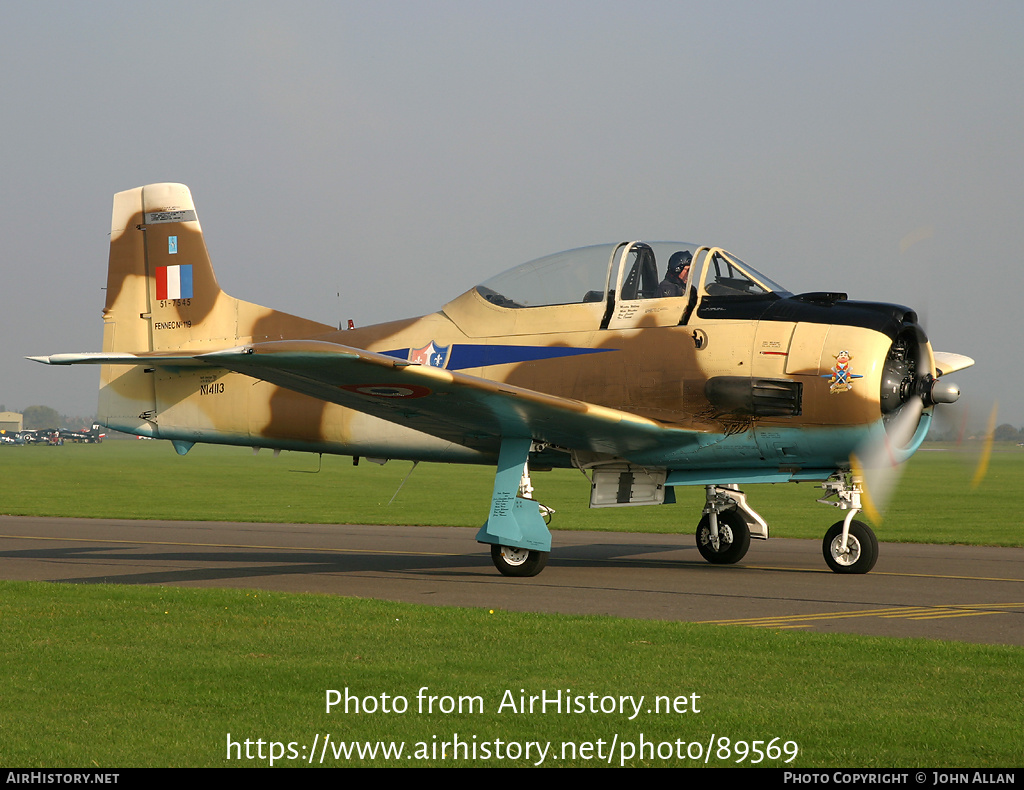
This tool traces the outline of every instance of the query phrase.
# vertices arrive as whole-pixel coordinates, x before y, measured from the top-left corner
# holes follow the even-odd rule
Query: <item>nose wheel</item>
[[[874,532],[868,525],[853,518],[861,509],[862,479],[857,475],[840,470],[823,483],[822,488],[828,493],[817,501],[847,511],[846,518],[832,525],[826,533],[822,546],[824,559],[831,571],[841,574],[866,574],[873,568],[877,560],[879,551],[878,542]]]
[[[823,553],[826,563],[833,572],[843,574],[866,574],[873,568],[878,558],[878,541],[872,529],[860,521],[850,520],[847,538],[844,547],[843,540],[844,521],[837,522],[827,532],[823,541]]]

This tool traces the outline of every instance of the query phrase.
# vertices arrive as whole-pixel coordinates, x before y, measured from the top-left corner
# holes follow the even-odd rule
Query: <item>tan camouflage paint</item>
[[[113,209],[103,351],[135,353],[185,351],[200,353],[268,340],[314,338],[372,351],[477,343],[607,348],[618,352],[499,365],[461,371],[518,387],[622,411],[672,426],[719,433],[784,426],[853,426],[878,420],[880,377],[890,340],[880,333],[856,327],[795,323],[697,319],[695,310],[686,326],[676,326],[685,306],[683,297],[645,300],[615,314],[616,329],[600,330],[605,304],[587,303],[517,309],[495,306],[471,289],[433,315],[346,331],[235,299],[222,292],[216,281],[189,190],[179,184],[155,184],[116,194]],[[450,460],[474,460],[478,453],[408,428],[239,374],[215,368],[102,366],[100,420],[118,429],[155,436],[192,432],[200,440],[378,456],[434,457],[447,451]],[[715,376],[754,376],[804,381],[802,415],[782,418],[749,418],[718,414],[703,394],[706,381]],[[157,299],[156,267],[191,264],[194,296],[184,299]],[[839,350],[849,350],[858,379],[849,393],[832,394],[826,377]]]

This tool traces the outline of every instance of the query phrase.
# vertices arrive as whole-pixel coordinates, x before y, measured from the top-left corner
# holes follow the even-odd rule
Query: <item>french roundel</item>
[[[431,389],[417,385],[399,385],[377,384],[375,385],[343,385],[341,389],[363,395],[381,398],[401,399],[418,398],[431,394]]]

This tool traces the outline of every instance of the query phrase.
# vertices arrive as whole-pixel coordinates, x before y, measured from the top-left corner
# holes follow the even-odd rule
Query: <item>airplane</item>
[[[89,428],[82,428],[78,430],[68,429],[59,429],[58,432],[60,439],[70,441],[76,443],[101,443],[106,436],[101,430],[99,424],[94,424]]]
[[[530,469],[577,468],[590,476],[592,508],[673,503],[676,486],[703,486],[705,502],[696,533],[698,552],[714,565],[739,563],[753,539],[768,540],[770,527],[750,505],[740,485],[814,481],[826,492],[819,501],[846,512],[825,534],[821,552],[835,573],[868,573],[878,557],[877,537],[856,514],[872,514],[873,490],[915,452],[927,433],[935,405],[956,402],[960,390],[944,376],[974,364],[967,356],[933,351],[914,311],[901,305],[853,301],[841,292],[791,293],[721,247],[679,243],[633,241],[579,248],[519,265],[470,289],[430,315],[345,330],[233,298],[222,291],[215,277],[190,191],[185,185],[157,183],[117,193],[113,203],[102,351],[28,357],[50,365],[101,364],[99,422],[113,430],[171,441],[179,455],[201,442],[365,457],[497,466],[490,511],[475,540],[490,547],[492,562],[504,576],[530,577],[542,572],[551,550],[550,511],[533,498]]]

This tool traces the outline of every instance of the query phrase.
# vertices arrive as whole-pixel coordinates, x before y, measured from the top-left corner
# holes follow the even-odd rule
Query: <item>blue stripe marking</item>
[[[547,346],[483,345],[474,345],[454,344],[449,353],[449,358],[446,369],[455,370],[558,358],[618,350],[618,349]],[[410,348],[380,352],[386,355],[405,360],[409,358]]]

